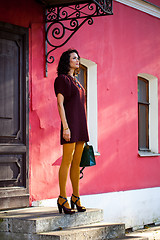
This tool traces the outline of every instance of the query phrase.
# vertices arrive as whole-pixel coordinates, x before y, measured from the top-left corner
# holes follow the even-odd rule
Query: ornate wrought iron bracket
[[[66,44],[69,40],[86,21],[89,25],[93,25],[93,17],[97,17],[101,16],[112,15],[112,0],[92,0],[92,2],[90,1],[86,3],[78,4],[74,4],[63,6],[58,6],[48,7],[46,10],[46,15],[45,19],[46,27],[46,74],[47,72],[47,63],[51,64],[52,63],[54,62],[54,58],[52,54],[54,50],[61,47]]]

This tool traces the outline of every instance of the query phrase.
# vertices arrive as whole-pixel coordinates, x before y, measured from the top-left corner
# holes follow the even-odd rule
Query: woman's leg
[[[62,162],[59,171],[59,182],[60,192],[60,196],[67,198],[66,191],[66,185],[67,179],[69,168],[71,164],[73,157],[73,156],[75,149],[75,143],[66,143],[68,144],[63,144],[63,153]],[[60,198],[59,197],[59,202],[61,205],[64,201],[64,199]],[[68,202],[65,205],[65,207],[70,208]]]
[[[75,148],[75,153],[74,151],[73,159],[71,164],[70,173],[70,177],[72,185],[73,191],[73,195],[77,196],[78,198],[79,194],[79,185],[80,169],[80,165],[79,167],[80,163],[82,154],[84,146],[84,142],[77,142]],[[74,202],[77,199],[73,197],[72,197]],[[78,201],[77,204],[80,205],[80,201]]]

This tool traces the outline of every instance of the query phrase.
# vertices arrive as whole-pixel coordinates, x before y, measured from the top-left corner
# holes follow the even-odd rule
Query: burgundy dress
[[[63,137],[63,131],[62,122],[61,125],[61,144],[68,143],[72,143],[80,141],[88,142],[89,140],[88,134],[86,117],[85,104],[85,91],[81,84],[79,88],[71,76],[62,74],[61,74],[55,79],[54,88],[56,96],[60,93],[64,96],[64,107],[67,121],[69,128],[71,132],[71,138],[69,142],[65,141]]]

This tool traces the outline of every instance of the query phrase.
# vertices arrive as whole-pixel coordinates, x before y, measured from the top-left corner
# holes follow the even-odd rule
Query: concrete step
[[[160,240],[160,225],[150,224],[145,226],[143,227],[145,228],[138,229],[134,231],[128,231],[127,229],[126,234],[126,235],[128,238],[129,239],[133,239],[131,238],[141,240],[141,239],[144,240]]]
[[[98,240],[111,239],[125,236],[125,225],[123,224],[113,224],[100,223],[96,224],[92,224],[79,227],[70,228],[62,229],[58,231],[54,231],[50,232],[42,233],[37,234],[36,239],[37,240]]]
[[[103,221],[103,211],[100,209],[89,209],[88,208],[86,212],[80,213],[76,212],[75,214],[71,215],[63,214],[59,214],[57,208],[47,207],[32,207],[28,208],[25,208],[21,209],[4,211],[0,211],[0,232],[4,232],[30,234],[34,234],[40,232],[47,232],[69,227],[83,226],[83,225],[95,223]]]
[[[126,237],[111,239],[114,240],[148,240],[150,239],[146,237],[134,236],[124,236]]]
[[[87,209],[87,211],[82,213],[77,212],[73,215],[59,214],[57,208],[45,207],[32,207],[28,208],[19,209],[4,211],[0,211],[0,240],[50,240],[75,240],[88,240],[86,239],[94,240],[111,239],[125,236],[125,224],[111,224],[99,223],[103,221],[103,211],[100,209]]]

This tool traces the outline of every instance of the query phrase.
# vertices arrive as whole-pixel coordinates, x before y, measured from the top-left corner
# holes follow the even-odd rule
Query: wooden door
[[[28,117],[29,113],[28,102],[28,29],[4,23],[0,22],[0,210],[5,209],[29,206],[28,175],[28,167],[29,163],[28,150]]]

